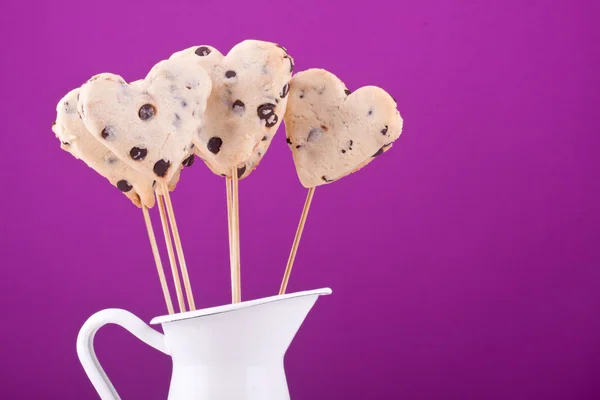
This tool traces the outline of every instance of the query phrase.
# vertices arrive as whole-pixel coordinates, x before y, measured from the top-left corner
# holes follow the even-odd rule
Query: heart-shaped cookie
[[[111,74],[98,74],[81,87],[78,109],[87,128],[97,139],[130,166],[161,183],[167,183],[173,180],[180,166],[189,156],[193,146],[192,138],[200,127],[211,87],[210,78],[198,64],[184,60],[167,60],[159,63],[152,69],[145,79],[128,84],[119,76]]]
[[[292,59],[284,48],[273,43],[254,40],[247,40],[238,44],[225,56],[212,46],[196,46],[173,54],[170,59],[177,60],[183,59],[192,61],[203,67],[212,79],[212,90],[203,119],[203,124],[194,139],[197,154],[215,174],[231,177],[231,171],[236,166],[239,179],[247,177],[258,164],[266,152],[282,120],[286,109],[289,84],[294,64]]]
[[[291,81],[287,111],[285,115],[286,139],[292,151],[297,173],[302,185],[308,188],[330,183],[354,172],[368,164],[376,157],[390,149],[393,143],[401,134],[403,121],[397,109],[395,100],[381,88],[370,86],[363,87],[351,93],[340,79],[329,72],[321,69],[311,69],[296,74]]]
[[[62,149],[68,152],[76,158],[85,162],[88,166],[107,179],[122,192],[138,207],[144,205],[149,208],[153,207],[155,202],[154,191],[155,181],[144,174],[130,167],[105,146],[87,130],[77,110],[77,101],[80,89],[78,88],[71,91],[58,102],[57,109],[57,117],[52,129],[56,136],[60,140]],[[174,189],[179,177],[179,171],[184,167],[183,163],[169,185],[170,191]]]

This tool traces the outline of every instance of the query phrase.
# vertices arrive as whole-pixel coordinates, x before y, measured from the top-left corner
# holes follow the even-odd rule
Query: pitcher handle
[[[151,328],[139,318],[130,312],[120,309],[105,309],[94,314],[86,321],[80,330],[77,340],[77,353],[80,361],[88,377],[102,400],[120,400],[120,397],[98,361],[93,347],[94,337],[97,331],[103,326],[109,324],[115,324],[124,328],[145,343],[158,350],[168,355],[170,354],[168,349],[164,340],[164,335]]]

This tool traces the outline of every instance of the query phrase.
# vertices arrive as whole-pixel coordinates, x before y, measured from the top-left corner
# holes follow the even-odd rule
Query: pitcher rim
[[[160,316],[153,318],[150,322],[151,325],[155,325],[167,323],[204,316],[214,315],[269,303],[288,299],[312,295],[330,295],[333,291],[329,288],[323,288],[311,290],[291,293],[266,297],[258,299],[241,302],[239,303],[216,306],[204,309]]]

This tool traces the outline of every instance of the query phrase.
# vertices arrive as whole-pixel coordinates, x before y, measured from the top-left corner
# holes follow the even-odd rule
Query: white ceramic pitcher
[[[173,367],[168,400],[290,400],[283,362],[284,356],[293,338],[319,296],[331,294],[331,290],[327,288],[281,295],[246,302],[154,318],[150,324],[162,324],[164,335],[146,325],[142,320],[127,311],[119,309],[106,309],[91,316],[81,328],[77,342],[77,351],[80,361],[102,400],[121,399],[97,360],[93,346],[94,335],[100,327],[110,323],[122,326],[145,343],[172,357]]]

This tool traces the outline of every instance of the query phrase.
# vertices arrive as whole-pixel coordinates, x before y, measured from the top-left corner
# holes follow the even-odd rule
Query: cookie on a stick
[[[174,311],[157,245],[148,210],[154,205],[154,193],[153,180],[148,178],[143,174],[127,165],[106,147],[91,135],[83,123],[76,107],[80,89],[74,89],[59,101],[57,108],[57,119],[51,128],[61,143],[61,148],[85,163],[92,169],[105,178],[122,192],[137,206],[142,208],[144,218],[161,286],[169,314],[173,315]]]
[[[166,60],[155,65],[145,79],[128,84],[120,76],[112,74],[99,74],[82,86],[78,105],[78,109],[88,130],[122,160],[129,165],[157,182],[161,188],[174,239],[190,309],[194,311],[195,305],[184,255],[167,184],[175,177],[179,166],[188,160],[193,147],[192,138],[201,125],[206,103],[212,87],[211,80],[204,70],[194,62],[183,60]],[[171,251],[169,259],[175,259]],[[163,209],[159,203],[159,209]]]
[[[297,74],[292,78],[287,109],[285,114],[286,140],[291,150],[299,179],[302,185],[309,190],[280,289],[280,294],[285,293],[308,212],[316,187],[331,183],[359,170],[390,149],[393,143],[401,135],[403,122],[394,99],[381,88],[373,86],[365,86],[351,93],[343,82],[330,72],[322,69],[310,69]]]
[[[226,56],[211,46],[205,45],[192,47],[171,55],[171,60],[185,59],[196,63],[207,71],[212,81],[213,88],[209,99],[201,128],[194,137],[195,150],[198,155],[215,174],[226,177],[228,214],[230,237],[230,254],[232,273],[232,302],[239,302],[241,298],[239,243],[238,179],[245,179],[256,168],[265,154],[282,120],[286,109],[289,85],[294,64],[291,57],[284,48],[273,43],[255,40],[246,40],[233,47]]]

